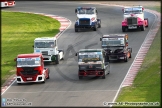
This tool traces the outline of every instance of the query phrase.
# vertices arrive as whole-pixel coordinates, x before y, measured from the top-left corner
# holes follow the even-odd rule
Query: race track
[[[58,40],[58,44],[59,44],[58,48],[64,49],[65,53],[65,60],[61,61],[59,65],[53,65],[51,64],[45,65],[50,68],[51,73],[50,74],[50,79],[46,80],[45,84],[38,83],[19,85],[13,83],[11,87],[2,95],[2,98],[25,98],[28,102],[32,102],[32,106],[103,106],[104,101],[108,102],[112,102],[117,92],[117,91],[134,59],[146,36],[150,28],[153,23],[155,18],[153,14],[145,12],[145,17],[149,19],[149,27],[144,31],[138,31],[134,30],[132,31],[126,32],[129,37],[129,45],[133,50],[131,59],[129,59],[127,63],[123,62],[115,62],[111,63],[111,70],[110,74],[106,76],[106,79],[98,78],[85,78],[82,80],[78,80],[78,73],[77,58],[75,54],[79,49],[86,48],[101,48],[101,43],[99,39],[102,35],[100,34],[118,33],[122,33],[121,28],[121,22],[123,18],[122,13],[121,7],[105,6],[101,5],[79,4],[82,2],[61,2],[47,1],[49,2],[41,1],[30,1],[26,2],[17,1],[15,8],[6,8],[3,10],[18,11],[24,11],[29,12],[44,13],[58,15],[68,18],[72,23],[70,27],[62,34]],[[98,31],[84,31],[76,33],[74,31],[74,23],[76,19],[75,12],[75,8],[79,6],[92,6],[98,8],[98,17],[101,18],[102,26]]]

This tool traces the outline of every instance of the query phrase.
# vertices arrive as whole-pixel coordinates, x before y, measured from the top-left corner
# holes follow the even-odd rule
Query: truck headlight
[[[93,17],[92,16],[91,21],[94,21],[95,19],[95,17]]]

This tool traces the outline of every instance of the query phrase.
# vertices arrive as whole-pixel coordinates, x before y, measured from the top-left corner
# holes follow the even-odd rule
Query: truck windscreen
[[[41,61],[40,58],[17,58],[17,67],[26,66],[40,66],[41,65]]]
[[[93,62],[97,61],[101,61],[102,59],[102,53],[100,52],[80,52],[79,55],[79,62],[84,62],[95,61]]]
[[[137,14],[141,14],[142,12],[142,8],[125,8],[124,10],[124,14],[131,14],[132,13]]]
[[[102,46],[124,46],[124,41],[122,40],[109,40],[105,41],[102,41]]]
[[[35,41],[34,48],[53,48],[54,46],[54,42],[50,41],[39,41],[41,42]]]
[[[90,8],[85,9],[85,8],[81,9],[78,9],[78,14],[94,14],[94,9]]]

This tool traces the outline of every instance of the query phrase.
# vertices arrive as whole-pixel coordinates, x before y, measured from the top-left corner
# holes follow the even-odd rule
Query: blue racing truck
[[[82,29],[88,29],[86,28],[90,29],[94,29],[92,30],[96,31],[98,30],[96,29],[101,27],[101,19],[98,19],[97,15],[98,13],[96,7],[87,7],[89,8],[85,7],[87,8],[83,7],[79,7],[75,9],[75,11],[77,18],[74,26],[75,30],[75,32],[77,32]]]

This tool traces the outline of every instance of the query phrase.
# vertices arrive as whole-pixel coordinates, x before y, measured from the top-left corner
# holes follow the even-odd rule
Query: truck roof
[[[42,53],[32,53],[28,54],[20,54],[16,57],[20,58],[33,57],[38,57],[42,56]]]
[[[109,34],[101,36],[104,38],[105,37],[115,38],[116,37],[124,37],[128,34]]]
[[[77,7],[77,9],[96,9],[96,7]]]
[[[79,52],[99,52],[103,51],[103,49],[80,49]]]
[[[144,6],[138,5],[140,6],[137,5],[135,6],[127,6],[123,8],[135,8],[139,7],[142,8]]]
[[[34,41],[39,40],[56,40],[56,37],[39,37],[34,39],[36,40]]]

